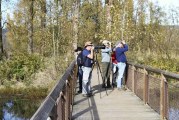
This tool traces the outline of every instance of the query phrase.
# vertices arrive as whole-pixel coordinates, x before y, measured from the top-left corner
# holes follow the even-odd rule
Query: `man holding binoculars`
[[[92,42],[89,41],[85,43],[85,46],[83,51],[82,52],[83,57],[84,55],[83,59],[83,63],[84,61],[82,68],[83,72],[82,87],[82,94],[84,97],[88,97],[92,96],[91,87],[91,77],[93,62],[94,62],[93,57],[93,52],[94,48]]]

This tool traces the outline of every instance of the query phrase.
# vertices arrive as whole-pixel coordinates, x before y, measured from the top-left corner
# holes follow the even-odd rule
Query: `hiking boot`
[[[82,90],[79,90],[78,93],[82,93]]]
[[[89,97],[93,96],[93,93],[89,93],[87,94],[88,96]]]
[[[94,95],[91,93],[87,93],[89,94],[82,94],[83,97],[90,97]]]
[[[107,85],[106,88],[111,88],[111,85]]]
[[[102,88],[106,88],[106,85],[104,84],[103,83]]]
[[[88,97],[88,94],[82,94],[83,97]]]
[[[128,89],[125,87],[121,88],[125,91]]]

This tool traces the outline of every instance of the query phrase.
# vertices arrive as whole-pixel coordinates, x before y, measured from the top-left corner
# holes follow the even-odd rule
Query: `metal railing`
[[[77,67],[75,63],[75,61],[73,61],[68,68],[65,73],[62,77],[56,84],[55,86],[38,109],[35,114],[34,114],[30,120],[46,120],[49,118],[52,120],[70,120],[72,115],[71,116],[72,112],[73,101],[75,93],[76,84],[77,76]]]
[[[175,120],[179,120],[179,74],[176,74],[168,72],[158,69],[154,69],[150,67],[131,63],[127,62],[126,83],[127,87],[131,90],[142,100],[157,112],[161,115],[161,119]],[[70,120],[71,118],[72,111],[73,101],[74,98],[77,79],[77,67],[75,63],[75,61],[73,61],[62,77],[57,83],[50,93],[46,98],[34,115],[32,116],[31,120],[46,120],[51,117],[51,120]]]
[[[128,62],[127,66],[126,83],[127,87],[135,93],[140,99],[144,101],[145,104],[147,104],[153,109],[160,114],[162,120],[163,119],[174,120],[178,120],[179,118],[179,74],[176,74],[165,71],[158,69],[154,69],[150,67],[131,63]],[[178,86],[177,84],[178,82]]]

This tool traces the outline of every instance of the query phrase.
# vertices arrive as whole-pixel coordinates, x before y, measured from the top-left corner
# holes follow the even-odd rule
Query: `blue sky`
[[[160,5],[163,7],[170,7],[174,6],[179,7],[179,0],[150,0],[156,3],[157,1],[159,4]]]
[[[179,25],[179,18],[178,13],[174,12],[172,12],[173,16],[172,14],[173,19],[172,17],[171,19],[171,9],[175,11],[179,12],[179,0],[150,0],[154,2],[154,3],[158,3],[167,14],[166,16],[166,20],[163,20],[164,23],[163,24],[178,25]],[[166,22],[167,20],[167,24]]]
[[[12,15],[14,14],[12,14],[16,6],[16,4],[21,0],[10,0],[10,2],[3,2],[2,7],[3,15],[3,19],[5,22],[6,18],[6,14],[9,13],[12,18]],[[163,8],[165,8],[166,13],[168,9],[169,8],[178,7],[178,12],[179,10],[179,0],[149,0],[152,1],[155,3],[157,3]],[[104,3],[104,0],[103,1]]]
[[[159,5],[166,8],[174,6],[179,7],[179,0],[150,0],[153,1],[155,3],[159,3]],[[5,2],[2,7],[2,10],[6,12],[6,13],[10,13],[11,14],[15,7],[15,6],[19,0],[9,0],[12,2]]]
[[[2,2],[2,13],[3,21],[6,21],[6,17],[7,13],[11,14],[9,15],[12,16],[12,14],[15,8],[17,3],[19,0],[10,0],[10,2],[5,2],[5,0]]]

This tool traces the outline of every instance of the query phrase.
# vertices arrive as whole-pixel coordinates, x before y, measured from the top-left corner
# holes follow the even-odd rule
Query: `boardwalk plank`
[[[95,68],[93,72],[92,85],[94,96],[90,97],[84,97],[80,94],[79,94],[75,96],[73,109],[72,118],[74,120],[160,120],[160,115],[157,113],[147,105],[146,105],[133,93],[129,90],[125,91],[119,91],[116,89],[107,89],[107,95],[105,89],[100,89],[97,78],[96,70]],[[101,83],[101,79],[100,77],[100,81]]]

